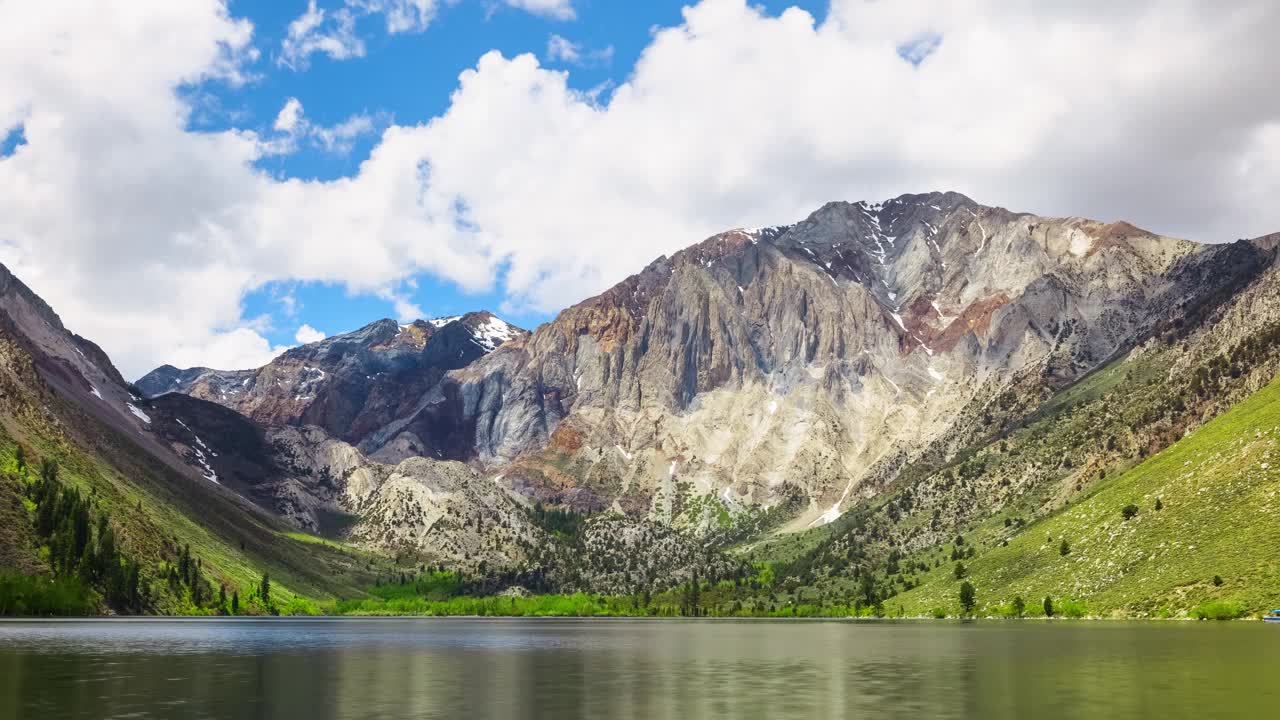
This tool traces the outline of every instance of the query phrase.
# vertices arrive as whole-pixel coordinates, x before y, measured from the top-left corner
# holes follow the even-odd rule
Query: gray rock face
[[[503,483],[544,501],[590,509],[611,508],[677,521],[695,498],[709,498],[729,511],[773,506],[799,489],[810,505],[793,527],[831,521],[858,495],[873,493],[886,474],[939,437],[972,435],[983,405],[1016,382],[1049,389],[1063,387],[1151,334],[1180,321],[1257,274],[1270,258],[1257,244],[1211,246],[1157,236],[1127,224],[1038,217],[980,205],[955,192],[904,196],[881,203],[830,203],[793,227],[729,231],[666,258],[469,366],[454,371],[424,395],[412,421],[468,438],[479,461],[504,468]]]
[[[273,458],[286,471],[269,486],[270,505],[304,528],[326,534],[338,534],[373,550],[430,564],[438,563],[469,569],[517,569],[527,564],[529,550],[548,542],[544,533],[533,524],[520,499],[462,463],[415,457],[391,466],[371,461],[351,445],[332,438],[317,427],[280,428],[270,433]],[[349,525],[337,533],[325,523],[341,516]]]
[[[238,371],[161,367],[139,380],[137,386],[151,398],[174,391],[224,405],[267,427],[318,426],[336,438],[361,445],[414,411],[417,399],[437,384],[447,371],[466,366],[508,340],[525,332],[484,311],[457,317],[402,325],[385,319],[353,332],[290,350],[262,369]],[[404,456],[452,457],[463,453],[458,438],[405,424],[397,427]]]

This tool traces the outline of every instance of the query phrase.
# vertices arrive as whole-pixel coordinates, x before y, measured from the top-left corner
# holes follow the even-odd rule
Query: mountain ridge
[[[469,363],[525,332],[485,310],[459,316],[404,324],[390,319],[378,320],[359,329],[287,350],[264,367],[250,370],[225,371],[202,368],[179,369],[163,365],[140,379],[136,385],[150,398],[169,392],[180,392],[224,405],[267,427],[314,425],[325,429],[331,436],[358,444],[394,421],[403,411],[403,395],[425,391],[447,371]],[[430,440],[405,441],[417,449],[413,454],[443,456],[445,451],[432,446]]]
[[[928,193],[869,203],[831,202],[792,225],[725,231],[653,262],[528,333],[484,312],[405,324],[387,320],[288,351],[262,369],[230,371],[160,367],[129,387],[100,350],[66,330],[48,306],[0,266],[0,334],[9,347],[0,396],[20,399],[0,438],[1,452],[49,437],[116,474],[122,466],[190,517],[186,537],[204,525],[184,493],[211,503],[219,526],[214,572],[243,587],[246,557],[276,568],[307,593],[349,591],[365,552],[371,568],[450,567],[477,579],[478,586],[638,593],[701,577],[733,580],[733,599],[777,608],[777,592],[861,593],[868,607],[927,582],[928,593],[903,596],[914,604],[938,601],[946,578],[923,568],[943,561],[949,537],[974,532],[970,545],[984,553],[1096,491],[1112,473],[1122,473],[1264,388],[1280,365],[1280,234],[1211,246],[1154,234],[1127,223],[1044,217],[981,205],[958,193]],[[324,559],[347,579],[334,583],[279,564],[305,562],[300,546],[278,544],[292,533],[332,552]],[[38,539],[15,536],[11,562],[29,568]],[[778,581],[746,581],[747,564],[777,569]],[[127,479],[107,486],[77,470],[77,483],[135,491]],[[261,547],[225,548],[247,531]],[[153,523],[149,508],[112,510]],[[41,419],[41,406],[61,407],[52,426]],[[21,475],[5,493],[24,493]],[[1097,591],[1098,603],[1126,597]]]
[[[671,522],[680,515],[683,476],[736,509],[767,507],[799,491],[811,504],[800,525],[819,519],[829,523],[857,494],[857,483],[925,450],[909,443],[923,431],[924,444],[955,429],[940,417],[974,412],[969,406],[1028,375],[1062,389],[1236,277],[1204,270],[1219,258],[1248,252],[1158,236],[1127,223],[1043,217],[982,205],[957,192],[932,192],[873,202],[830,202],[793,225],[725,231],[647,265],[642,271],[564,311],[535,330],[443,374],[432,385],[397,388],[409,397],[386,423],[352,437],[331,424],[325,428],[386,462],[424,455],[468,461],[498,471],[511,488],[545,502],[595,511],[611,507]],[[715,468],[728,450],[738,468]],[[269,425],[306,422],[258,416]],[[809,429],[816,424],[828,429],[816,443]],[[770,418],[781,409],[790,431]],[[1264,265],[1260,255],[1240,262]]]
[[[701,412],[720,387],[759,387],[757,406],[776,412],[791,395],[818,384],[803,404],[854,401],[864,388],[875,413],[904,392],[934,415],[941,396],[951,393],[952,409],[974,399],[987,382],[1004,383],[1020,368],[1043,362],[1064,386],[1115,354],[1133,334],[1146,333],[1184,300],[1221,280],[1196,276],[1197,256],[1216,256],[1222,249],[1153,235],[1126,224],[1046,218],[980,206],[960,194],[898,197],[885,203],[830,203],[796,225],[760,231],[724,232],[654,264],[603,293],[568,309],[522,343],[509,346],[445,379],[463,401],[446,412],[475,424],[477,457],[496,466],[512,462],[552,489],[574,483],[535,458],[541,448],[585,447],[596,455],[582,464],[577,477],[612,485],[615,502],[634,488],[636,445],[608,441],[637,431],[656,414],[678,416]],[[676,446],[655,453],[639,469],[649,510],[671,518],[671,504],[654,505],[658,495],[673,493],[674,468],[695,453],[719,457],[724,450],[704,441],[668,437]],[[786,441],[782,462],[750,471],[774,473],[773,486],[797,485],[780,468],[807,454],[806,465],[827,465],[826,475],[845,475],[852,469],[828,450],[848,442],[847,433],[867,434],[854,423],[806,454]],[[828,483],[803,490],[812,500],[840,505],[853,495],[853,483]],[[724,407],[699,425],[722,428],[745,408]],[[721,481],[707,481],[729,499],[756,491]],[[971,266],[1004,280],[1007,287],[973,284]],[[613,444],[627,468],[607,467],[619,459],[603,457]],[[802,408],[802,423],[833,414]],[[661,445],[664,439],[645,429],[642,444]],[[1179,286],[1164,276],[1191,267]],[[632,415],[621,426],[599,433],[625,413]],[[917,432],[913,420],[903,419],[900,432]],[[865,470],[877,461],[875,456],[857,462]],[[584,507],[610,506],[607,496]],[[553,500],[560,492],[550,489],[542,498]]]

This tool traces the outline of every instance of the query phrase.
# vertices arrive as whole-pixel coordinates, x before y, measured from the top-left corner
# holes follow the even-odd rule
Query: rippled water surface
[[[1280,718],[1280,628],[1254,623],[1094,623],[792,622],[612,620],[341,619],[337,620],[131,620],[0,622],[0,718],[568,718],[1113,718]]]

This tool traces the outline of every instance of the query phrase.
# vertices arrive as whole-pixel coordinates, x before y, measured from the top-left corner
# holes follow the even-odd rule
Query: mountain
[[[710,525],[721,510],[748,517],[756,510],[799,502],[790,530],[826,523],[882,486],[938,441],[953,453],[987,432],[990,402],[1010,389],[1038,399],[1062,389],[1168,326],[1188,321],[1259,274],[1274,252],[1256,244],[1204,245],[1155,235],[1127,224],[1038,217],[980,205],[955,192],[904,196],[881,203],[830,203],[794,226],[725,232],[653,264],[602,294],[573,307],[536,331],[449,375],[422,410],[432,423],[472,439],[475,458],[503,470],[503,482],[542,501],[594,511],[610,508],[696,527]]]
[[[139,380],[136,385],[148,398],[175,392],[215,402],[236,411],[267,427],[316,426],[334,437],[358,445],[370,453],[383,448],[386,428],[414,411],[414,401],[437,384],[446,372],[468,365],[508,341],[523,336],[526,332],[485,311],[406,325],[385,318],[356,331],[291,349],[261,369],[229,372],[199,368],[182,370],[163,365]],[[459,439],[440,433],[397,429],[398,444],[380,455],[400,459],[412,456],[453,457],[460,454]]]
[[[8,571],[83,586],[83,605],[20,605],[29,611],[199,614],[229,607],[231,595],[243,598],[241,612],[311,612],[316,601],[364,596],[378,580],[441,565],[467,574],[478,587],[516,583],[532,587],[616,593],[677,582],[695,566],[727,575],[738,564],[684,535],[644,519],[600,518],[576,524],[571,538],[553,532],[528,500],[510,492],[462,463],[413,456],[383,464],[308,419],[332,419],[343,392],[359,393],[360,418],[377,412],[378,398],[439,378],[445,369],[472,361],[522,332],[486,312],[403,326],[385,321],[287,353],[265,369],[245,374],[244,408],[272,421],[264,422],[193,394],[219,385],[217,371],[152,373],[151,384],[187,377],[192,395],[174,392],[139,398],[97,347],[69,332],[41,299],[0,265],[0,397],[6,411],[0,423],[0,615],[42,593],[40,584],[13,586]],[[84,508],[86,549],[64,560],[64,526],[69,538],[80,508]],[[275,389],[292,381],[289,392],[304,384],[311,398],[290,406]],[[257,591],[263,575],[272,578],[271,603]],[[87,570],[104,564],[122,572]]]
[[[962,577],[977,586],[980,614],[1008,614],[1018,596],[1031,608],[1046,596],[1086,615],[1151,617],[1259,613],[1280,603],[1272,557],[1280,548],[1268,495],[1274,483],[1270,416],[1280,367],[1280,234],[1218,247],[1215,273],[1236,277],[1134,343],[1132,347],[1061,391],[1021,385],[991,398],[984,421],[987,431],[955,450],[942,439],[836,521],[786,538],[767,539],[752,547],[754,561],[768,563],[810,595],[858,597],[864,607],[880,604],[905,613],[958,614],[957,589]]]
[[[643,596],[682,584],[684,597],[663,602],[750,613],[955,612],[955,584],[970,572],[986,612],[1005,612],[1015,593],[1027,600],[1047,594],[1102,615],[1186,614],[1213,602],[1253,611],[1280,600],[1251,554],[1280,552],[1270,535],[1268,408],[1280,362],[1280,235],[1216,245],[1159,236],[1126,223],[1037,216],[979,204],[957,193],[928,193],[873,203],[830,203],[795,225],[727,231],[665,258],[528,333],[485,313],[403,325],[388,320],[287,352],[263,369],[230,372],[162,367],[129,387],[95,346],[67,332],[40,298],[3,273],[0,397],[18,399],[0,437],[0,465],[15,468],[17,447],[47,457],[51,441],[74,460],[73,482],[144,502],[111,501],[124,522],[152,522],[165,547],[147,550],[146,533],[128,533],[158,588],[185,537],[197,539],[220,582],[246,587],[261,568],[283,574],[287,590],[307,599],[358,593],[361,579],[444,567],[464,573],[472,593],[525,588]],[[20,527],[0,535],[3,564],[31,572],[52,540]],[[29,471],[2,475],[0,517],[21,519],[38,484]],[[1209,561],[1185,554],[1221,535],[1239,549],[1216,543]],[[172,609],[192,593],[161,591],[154,608]],[[689,579],[709,580],[701,599]],[[1062,539],[1079,549],[1053,556]]]

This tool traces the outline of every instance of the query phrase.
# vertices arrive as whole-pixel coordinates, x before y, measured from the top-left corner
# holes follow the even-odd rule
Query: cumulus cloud
[[[101,342],[131,376],[162,362],[243,367],[277,352],[243,316],[244,293],[273,282],[326,281],[400,302],[398,316],[421,316],[409,299],[413,276],[426,272],[478,291],[500,281],[510,306],[553,310],[603,289],[652,260],[724,228],[794,221],[831,199],[881,199],[904,192],[954,188],[987,203],[1040,213],[1126,219],[1161,232],[1214,242],[1280,230],[1280,96],[1272,91],[1271,39],[1280,26],[1280,6],[1272,2],[1160,2],[1047,4],[1028,0],[898,3],[835,0],[822,23],[796,8],[774,16],[742,0],[705,0],[685,10],[682,25],[656,31],[628,79],[605,97],[573,90],[567,72],[545,68],[536,57],[487,54],[462,75],[448,111],[420,124],[387,126],[355,176],[325,182],[273,178],[255,168],[270,144],[252,131],[190,132],[183,86],[213,79],[241,83],[252,30],[216,0],[135,0],[125,5],[32,1],[0,4],[0,137],[21,124],[26,142],[0,161],[0,257],[58,309],[72,328]],[[901,52],[930,35],[941,38],[926,55]],[[306,118],[300,105],[275,119],[297,129]],[[524,2],[524,9],[568,4]]]
[[[179,367],[210,367],[218,369],[253,369],[265,365],[287,350],[289,346],[273,346],[257,332],[248,328],[238,328],[212,336],[192,345],[180,340],[166,351],[167,362]]]
[[[318,342],[327,338],[326,334],[312,327],[308,324],[303,324],[297,331],[295,335],[295,340],[301,344],[309,344]]]

